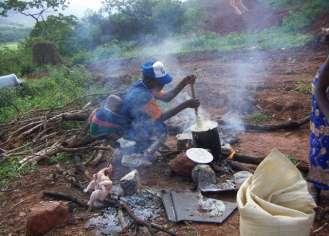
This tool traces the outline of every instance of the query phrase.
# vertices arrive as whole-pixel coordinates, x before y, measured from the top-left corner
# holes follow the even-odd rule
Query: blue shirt
[[[142,80],[137,80],[128,91],[124,97],[122,106],[120,114],[131,120],[133,122],[137,122],[151,119],[152,120],[157,120],[161,115],[161,109],[157,104],[155,98],[150,89],[146,87]]]

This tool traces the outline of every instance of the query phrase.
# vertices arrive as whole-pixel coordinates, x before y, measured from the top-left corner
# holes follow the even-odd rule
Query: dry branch
[[[70,148],[62,147],[61,145],[60,149],[61,151],[68,152],[80,152],[88,150],[99,150],[112,151],[112,152],[114,151],[112,147],[110,146],[88,146],[84,147]]]
[[[92,166],[95,166],[100,162],[104,155],[105,151],[103,150],[98,150],[98,151],[93,159],[90,163]]]
[[[288,130],[292,130],[296,129],[305,124],[309,122],[310,118],[310,116],[308,116],[304,118],[297,121],[291,121],[284,123],[273,125],[257,125],[247,124],[245,125],[245,129],[248,131],[268,131],[266,132],[273,131],[281,130],[283,129]]]
[[[56,154],[59,152],[60,152],[60,148],[61,146],[60,142],[56,142],[51,146],[44,149],[36,153],[31,155],[24,158],[20,161],[20,164],[35,163],[36,163],[41,160]]]
[[[327,222],[325,223],[317,229],[313,231],[313,234],[315,234],[319,232],[328,226],[329,223]]]
[[[58,192],[54,192],[44,191],[42,194],[43,197],[46,197],[58,200],[61,200],[73,202],[77,204],[81,207],[88,208],[88,206],[86,202],[79,200],[79,199],[68,194]]]
[[[246,131],[265,132],[271,132],[281,130],[294,130],[299,128],[309,122],[310,118],[310,116],[308,116],[296,121],[291,121],[285,122],[278,124],[267,124],[263,125],[249,124],[245,124],[245,129]],[[218,124],[222,125],[226,124],[225,123],[221,117],[217,117],[217,120]]]

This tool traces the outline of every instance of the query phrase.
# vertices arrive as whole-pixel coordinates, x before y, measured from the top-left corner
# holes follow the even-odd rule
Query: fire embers
[[[100,205],[110,194],[112,190],[112,182],[110,178],[110,177],[112,173],[112,165],[110,165],[110,166],[103,169],[93,175],[93,179],[92,180],[89,184],[84,191],[85,192],[93,191],[90,196],[90,198],[88,202],[88,206],[92,207],[96,207]]]

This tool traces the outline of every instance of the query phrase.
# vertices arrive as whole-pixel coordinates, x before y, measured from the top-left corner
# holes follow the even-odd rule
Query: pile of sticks
[[[24,115],[9,123],[5,124],[0,124],[0,147],[2,150],[2,154],[0,154],[0,163],[10,158],[19,158],[22,165],[33,163],[34,164],[62,152],[76,153],[98,151],[113,151],[110,145],[105,145],[103,141],[87,140],[87,120],[90,113],[97,107],[89,103],[83,107],[76,105],[72,105],[56,109],[42,110],[36,110]]]

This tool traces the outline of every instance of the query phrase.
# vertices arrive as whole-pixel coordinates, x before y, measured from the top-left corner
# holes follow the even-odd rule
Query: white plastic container
[[[0,76],[0,89],[2,88],[11,87],[15,87],[22,83],[22,80],[18,79],[16,75],[14,74],[9,74],[11,75]]]

